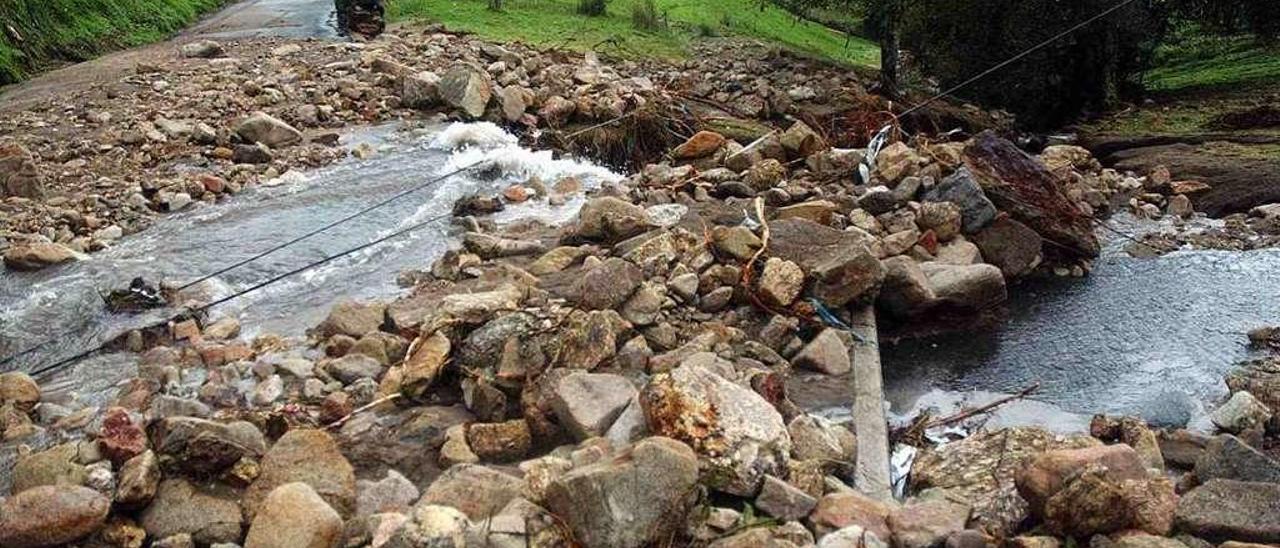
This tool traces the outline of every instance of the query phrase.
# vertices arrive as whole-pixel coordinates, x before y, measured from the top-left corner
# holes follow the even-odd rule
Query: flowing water
[[[1155,258],[1135,258],[1122,251],[1126,241],[1108,232],[1099,233],[1110,238],[1091,275],[1078,279],[1035,280],[1011,286],[1006,318],[993,327],[894,343],[882,342],[882,361],[887,398],[900,418],[912,416],[919,409],[932,406],[946,414],[962,405],[980,405],[1038,383],[1041,388],[1032,401],[1010,405],[995,417],[996,424],[1039,424],[1061,430],[1080,430],[1091,413],[1138,414],[1157,424],[1204,426],[1204,410],[1227,393],[1223,377],[1236,363],[1251,356],[1245,335],[1249,329],[1280,322],[1280,249],[1247,252],[1181,251]],[[801,390],[819,393],[820,406],[835,417],[845,414],[848,390],[830,383],[802,383]],[[1153,223],[1121,219],[1110,222],[1124,232],[1137,233],[1155,228]]]
[[[1038,382],[1043,388],[1034,400],[1006,408],[996,423],[1037,423],[1061,429],[1078,429],[1085,423],[1079,414],[1103,411],[1142,414],[1162,423],[1180,424],[1202,414],[1203,405],[1225,393],[1221,375],[1248,353],[1242,333],[1255,326],[1280,321],[1280,249],[1245,253],[1186,251],[1148,260],[1128,257],[1118,241],[1110,243],[1088,278],[1025,282],[1011,287],[1006,320],[993,328],[884,345],[882,351],[887,393],[896,413],[908,413],[915,406],[955,407],[959,402],[980,403]],[[353,159],[305,174],[291,173],[216,205],[203,205],[163,219],[151,228],[85,260],[31,273],[8,273],[0,278],[0,355],[7,356],[47,340],[53,342],[0,368],[32,370],[164,317],[172,311],[130,316],[107,314],[97,293],[127,284],[132,277],[190,281],[443,174],[488,158],[497,168],[451,178],[323,234],[218,277],[202,289],[214,298],[447,212],[457,198],[472,192],[492,192],[534,176],[550,182],[572,174],[590,187],[620,176],[597,166],[519,147],[514,137],[487,123],[413,128],[378,127],[348,135],[346,144],[369,143],[378,151],[365,161]],[[237,316],[249,336],[265,331],[295,336],[319,321],[334,302],[344,298],[390,298],[402,291],[394,282],[400,270],[424,268],[457,241],[458,230],[442,222],[334,261],[215,308],[211,316]],[[118,353],[84,359],[41,380],[54,400],[100,405],[113,396],[115,384],[134,373],[133,355]],[[838,414],[848,391],[839,382],[800,380],[803,405]],[[582,197],[556,208],[539,201],[512,206],[497,216],[498,223],[533,217],[557,223],[572,216]]]
[[[167,217],[148,229],[84,260],[32,273],[8,273],[0,279],[0,355],[8,356],[48,340],[53,342],[4,366],[8,369],[34,370],[95,346],[129,330],[171,316],[171,309],[137,315],[116,315],[106,312],[98,292],[126,286],[134,276],[187,282],[241,260],[442,175],[486,160],[494,167],[457,175],[193,288],[213,299],[449,212],[455,200],[470,193],[492,193],[535,176],[550,183],[567,176],[577,177],[587,189],[619,176],[594,165],[521,148],[514,137],[488,122],[398,130],[392,126],[368,129],[347,137],[347,145],[367,143],[378,151],[365,161],[353,159],[307,173],[290,173],[214,206],[201,206]],[[210,317],[234,316],[240,319],[248,336],[264,331],[294,336],[320,321],[334,302],[343,299],[387,298],[397,294],[396,275],[403,270],[424,268],[457,241],[459,230],[443,220],[291,277],[212,309]],[[100,402],[111,385],[134,372],[131,361],[123,354],[84,360],[41,381],[58,395]],[[556,224],[574,215],[583,198],[579,196],[556,208],[541,200],[510,206],[494,218],[498,223],[535,217]]]

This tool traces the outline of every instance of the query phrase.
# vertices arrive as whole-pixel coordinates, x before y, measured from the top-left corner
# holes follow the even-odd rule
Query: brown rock
[[[245,541],[245,548],[337,548],[341,544],[343,529],[343,519],[307,484],[296,482],[283,485],[273,490],[262,503],[262,508],[252,523]]]
[[[888,520],[893,508],[887,504],[870,498],[855,491],[844,491],[844,492],[832,493],[820,498],[817,505],[807,520],[811,527],[819,537],[849,526],[858,526],[883,539],[892,538]]]
[[[710,155],[720,149],[726,141],[725,137],[712,131],[700,131],[672,151],[672,158],[679,160],[684,160],[702,158]]]
[[[510,462],[522,459],[528,454],[532,444],[532,434],[526,421],[522,418],[500,423],[478,423],[470,425],[466,432],[467,443],[474,453],[482,460],[492,462]]]
[[[262,458],[260,475],[244,493],[242,503],[246,519],[252,522],[263,502],[274,489],[287,483],[300,482],[308,484],[341,515],[349,515],[355,510],[355,478],[352,466],[338,449],[336,442],[325,431],[310,429],[289,430]]]
[[[102,527],[110,509],[110,501],[100,493],[85,487],[61,485],[37,487],[24,491],[6,499],[0,505],[0,546],[11,548],[33,548],[59,546],[82,539]]]

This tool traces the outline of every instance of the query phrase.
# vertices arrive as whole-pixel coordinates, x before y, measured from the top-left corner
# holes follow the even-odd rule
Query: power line
[[[361,245],[354,247],[275,276],[229,295],[195,308],[189,309],[188,313],[197,314],[207,311],[212,308],[268,286],[287,278],[333,261],[337,259],[363,250],[395,238],[451,216],[451,212],[427,219]],[[29,373],[33,376],[38,376],[60,368],[68,364],[88,357],[107,349],[112,340],[98,346],[81,352],[48,365],[37,368]],[[166,321],[134,329],[144,329],[165,325],[170,320]]]
[[[431,186],[449,178],[476,168],[489,164],[490,160],[482,160],[431,179],[421,184],[391,196],[381,201],[292,239],[272,247],[258,254],[232,264],[187,283],[179,287],[179,291],[184,290],[247,264],[302,241],[375,210],[403,197]]]
[[[982,72],[947,90],[942,92],[910,108],[897,116],[904,117],[944,97],[952,94],[993,73],[998,71],[1047,46],[1137,1],[1138,0],[1124,0],[1116,5],[1095,15],[1084,21]]]

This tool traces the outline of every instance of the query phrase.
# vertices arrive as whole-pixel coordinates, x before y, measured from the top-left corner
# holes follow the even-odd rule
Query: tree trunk
[[[887,4],[881,32],[881,56],[880,91],[883,96],[893,99],[899,96],[899,79],[898,75],[899,63],[899,41],[897,28],[900,15],[899,0],[886,0]]]

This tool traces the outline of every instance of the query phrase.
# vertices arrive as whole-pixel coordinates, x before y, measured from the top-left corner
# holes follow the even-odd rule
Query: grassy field
[[[1280,44],[1265,45],[1250,36],[1207,36],[1184,33],[1175,37],[1157,50],[1154,69],[1147,73],[1148,88],[1157,93],[1171,93],[1229,87],[1250,86],[1280,82]]]
[[[389,5],[389,14],[393,20],[420,18],[441,22],[452,28],[474,32],[484,37],[501,41],[520,41],[541,46],[559,46],[582,50],[591,49],[633,58],[647,56],[686,58],[689,41],[701,36],[723,35],[752,37],[781,44],[789,48],[848,64],[873,67],[878,65],[879,50],[875,44],[856,37],[848,38],[843,34],[816,23],[800,20],[784,10],[752,0],[655,0],[657,11],[667,23],[664,29],[649,31],[637,30],[632,23],[632,11],[638,0],[610,0],[605,16],[589,17],[577,14],[577,0],[505,0],[502,12],[488,10],[486,0],[393,0]]]
[[[193,22],[198,16],[222,5],[227,0],[0,0],[0,76],[0,85],[17,82],[50,63],[82,61],[109,51],[157,41]]]

